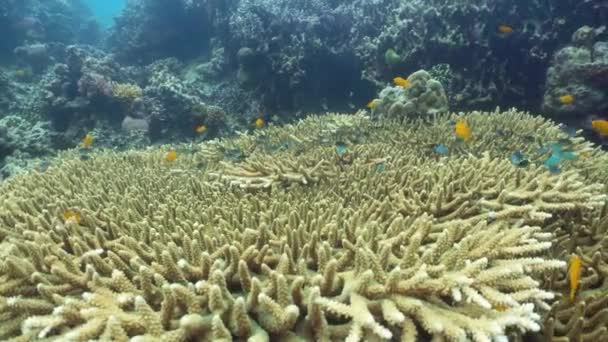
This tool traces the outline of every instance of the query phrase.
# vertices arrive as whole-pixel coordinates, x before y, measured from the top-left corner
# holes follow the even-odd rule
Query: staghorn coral
[[[583,269],[579,290],[573,302],[568,296],[569,286],[567,274],[563,273],[554,276],[550,286],[558,293],[558,299],[545,319],[544,336],[549,337],[554,341],[602,341],[608,339],[608,236],[608,203],[599,211],[580,218],[576,224],[572,223],[556,230],[558,244],[556,248],[557,255],[561,257],[565,254],[573,253],[582,257]]]
[[[591,212],[606,200],[597,187],[574,169],[553,177],[538,166],[520,170],[488,151],[478,156],[463,153],[440,160],[417,151],[431,129],[440,135],[445,117],[430,123],[408,122],[376,127],[362,114],[351,116],[312,117],[294,126],[273,128],[223,143],[192,146],[193,155],[183,151],[174,163],[165,162],[163,150],[123,153],[99,152],[82,162],[75,151],[62,155],[62,162],[44,172],[19,175],[2,184],[0,206],[0,338],[32,339],[57,338],[80,340],[152,340],[177,341],[192,338],[215,341],[236,339],[269,340],[366,340],[399,337],[407,341],[422,337],[487,340],[511,334],[511,330],[539,330],[540,314],[554,294],[541,287],[541,276],[552,270],[564,270],[564,262],[548,258],[553,234],[542,229],[574,214]],[[307,165],[312,161],[336,164],[314,182],[305,184],[273,183],[267,191],[246,193],[239,188],[230,188],[213,176],[268,161],[275,165]],[[221,162],[221,145],[251,147],[242,161]],[[335,139],[350,141],[351,163],[340,163],[333,146]],[[507,114],[487,115],[471,114],[471,122],[506,120]],[[252,147],[289,139],[291,144],[278,151]],[[62,219],[67,209],[79,212],[81,219]],[[408,146],[398,142],[402,134],[409,134]],[[366,136],[357,131],[362,127],[370,130]],[[202,158],[207,162],[203,169],[197,167]],[[373,167],[384,162],[383,170]]]

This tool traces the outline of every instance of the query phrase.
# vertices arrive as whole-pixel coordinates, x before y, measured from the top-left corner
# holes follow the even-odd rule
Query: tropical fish
[[[375,163],[373,170],[376,172],[382,172],[386,169],[386,165],[385,162],[380,162],[376,164]]]
[[[561,160],[558,155],[552,154],[551,154],[548,159],[544,162],[544,164],[552,173],[556,173],[559,172],[559,167]]]
[[[520,167],[525,167],[529,165],[529,161],[524,155],[521,151],[518,150],[511,155],[510,159],[513,164]]]
[[[202,134],[206,132],[207,130],[207,126],[202,124],[195,127],[195,132],[198,134]]]
[[[434,146],[434,151],[437,153],[441,155],[447,155],[448,153],[448,148],[444,145],[442,144],[438,144]]]
[[[570,300],[573,301],[580,282],[581,268],[581,261],[580,257],[576,255],[572,255],[570,259],[568,273],[569,277],[570,289]]]
[[[68,220],[72,220],[76,223],[79,224],[81,220],[81,214],[73,210],[68,210],[64,212],[63,215],[64,222],[67,222]]]
[[[497,136],[502,137],[507,137],[512,136],[513,132],[507,129],[497,128],[495,132]]]
[[[454,128],[455,134],[457,138],[466,142],[467,141],[471,139],[472,135],[471,130],[469,126],[465,120],[461,119],[455,124]]]
[[[36,168],[37,171],[40,172],[44,172],[50,167],[51,163],[48,161],[42,161]]]
[[[412,84],[411,83],[408,79],[400,77],[395,77],[393,80],[393,81],[396,86],[404,87],[408,87]]]
[[[592,120],[591,125],[592,125],[592,129],[597,132],[600,136],[608,136],[608,120]]]
[[[83,139],[81,144],[82,148],[89,148],[90,146],[93,142],[94,138],[91,134],[87,134],[84,139]]]
[[[507,25],[499,25],[497,28],[498,31],[503,34],[509,34],[513,32],[514,30],[513,28]]]
[[[366,106],[368,107],[366,108],[373,108],[378,104],[379,100],[378,99],[374,99],[369,102],[368,102]]]
[[[573,95],[571,94],[567,94],[559,97],[559,100],[561,104],[572,104],[574,101],[575,100]]]
[[[259,118],[257,118],[254,122],[254,127],[259,129],[260,128],[264,127],[266,123],[264,119],[261,117]]]
[[[575,160],[577,155],[573,152],[569,151],[565,151],[563,145],[559,143],[554,143],[550,145],[550,148],[552,152],[552,154],[556,156],[562,160]]]
[[[541,147],[545,151],[551,151],[551,155],[549,157],[543,164],[548,168],[551,173],[556,174],[560,172],[560,165],[562,161],[566,160],[570,161],[571,160],[575,160],[577,157],[576,153],[569,151],[564,150],[563,144],[558,143],[552,143],[548,149],[545,147]]]
[[[345,154],[347,149],[347,144],[342,142],[337,142],[336,145],[335,150],[336,148],[336,154],[337,152],[338,156],[341,156]]]
[[[168,162],[173,162],[177,157],[177,152],[173,150],[166,153],[165,158]]]

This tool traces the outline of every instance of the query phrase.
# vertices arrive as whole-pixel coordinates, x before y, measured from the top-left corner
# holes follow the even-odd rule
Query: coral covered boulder
[[[376,116],[380,116],[390,118],[399,118],[423,116],[423,117],[441,113],[446,113],[448,110],[448,101],[444,90],[440,82],[432,78],[430,74],[424,70],[420,70],[410,75],[407,79],[410,84],[406,87],[400,86],[391,86],[387,87],[380,92],[378,101],[372,112]]]
[[[589,27],[582,27],[573,34],[572,43],[557,52],[553,58],[551,65],[547,72],[546,90],[544,96],[543,107],[549,113],[567,119],[577,118],[582,119],[595,114],[600,114],[608,112],[608,41],[598,41],[597,36],[601,34],[604,29],[593,29]],[[572,95],[573,101],[564,101],[563,96]]]

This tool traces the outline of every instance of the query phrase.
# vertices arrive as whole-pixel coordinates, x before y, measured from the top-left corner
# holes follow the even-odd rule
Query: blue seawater
[[[124,8],[126,4],[126,0],[86,0],[82,1],[90,8],[94,15],[103,27],[110,27],[114,23],[113,19],[120,14],[120,13]]]

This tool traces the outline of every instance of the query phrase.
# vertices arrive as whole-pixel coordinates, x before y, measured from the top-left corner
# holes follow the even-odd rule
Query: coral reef
[[[51,141],[52,137],[47,123],[40,121],[34,122],[30,122],[24,119],[20,116],[10,115],[0,119],[0,179],[5,178],[24,171],[36,163],[35,158],[47,156],[52,154]]]
[[[182,58],[192,58],[208,51],[210,38],[213,31],[213,17],[221,6],[215,5],[216,1],[177,1],[149,0],[128,1],[126,8],[117,19],[108,42],[121,61],[145,63],[150,63],[160,59],[171,57]]]
[[[422,116],[430,116],[448,111],[448,102],[447,97],[441,83],[434,79],[424,70],[420,70],[409,75],[407,79],[411,83],[408,87],[395,86],[393,87],[389,86],[381,91],[377,103],[372,109],[372,115],[384,116],[388,118],[398,118]]]
[[[505,155],[527,142],[511,138],[506,145],[484,143],[495,140],[495,126],[527,135],[534,132],[549,140],[562,132],[549,122],[513,111],[501,113],[469,113],[462,116],[474,127],[475,137],[470,144],[439,159],[424,149],[430,139],[445,138],[449,115],[375,122],[360,113],[354,116],[338,115],[312,116],[294,126],[272,127],[234,138],[193,145],[117,153],[110,151],[94,153],[85,161],[74,151],[66,152],[44,172],[32,172],[14,177],[0,185],[0,323],[0,338],[92,340],[185,340],[189,338],[218,341],[235,339],[270,340],[414,340],[427,338],[484,340],[514,338],[528,332],[542,333],[542,317],[549,315],[553,285],[545,282],[552,274],[565,273],[566,263],[553,255],[553,245],[561,246],[559,227],[570,227],[576,218],[597,215],[606,201],[604,186],[585,174],[583,160],[555,176],[533,161],[526,169],[511,164]],[[574,139],[573,151],[586,151],[601,159],[607,156],[585,141]],[[178,158],[170,162],[163,157],[169,149],[178,151]],[[597,312],[599,301],[588,312]]]
[[[21,47],[25,50],[29,46],[52,43],[56,44],[95,43],[102,37],[96,22],[87,7],[78,0],[69,1],[61,0],[31,0],[27,1],[7,0],[0,3],[0,30],[3,34],[3,38],[0,43],[0,61],[10,58],[16,48]]]
[[[608,115],[608,41],[603,41],[599,39],[606,27],[595,29],[585,26],[576,31],[573,35],[571,44],[563,48],[556,53],[547,72],[546,89],[544,96],[543,109],[549,114],[566,119],[582,121],[593,115]],[[572,103],[562,103],[559,98],[565,95],[572,95],[574,99]]]
[[[357,73],[380,88],[397,73],[406,74],[422,68],[429,69],[436,64],[450,64],[454,80],[447,89],[455,108],[485,108],[503,105],[538,108],[546,67],[552,54],[566,37],[582,24],[594,22],[596,10],[591,2],[568,1],[555,7],[540,1],[525,2],[513,1],[502,3],[483,1],[479,3],[432,1],[311,1],[301,4],[288,1],[250,1],[239,1],[231,16],[228,38],[223,37],[228,55],[234,56],[245,47],[257,57],[257,70],[267,72],[255,76],[270,84],[279,83],[282,93],[277,92],[276,87],[259,90],[293,103],[303,89],[314,98],[317,93],[327,97],[330,108],[333,103],[331,96],[347,101],[349,92],[355,93],[355,98],[365,98],[369,92],[370,84],[349,77]],[[511,25],[512,34],[503,34],[497,30],[500,25]],[[270,108],[276,108],[277,104],[269,103]],[[347,90],[339,84],[348,84]],[[332,75],[329,81],[325,74]]]

